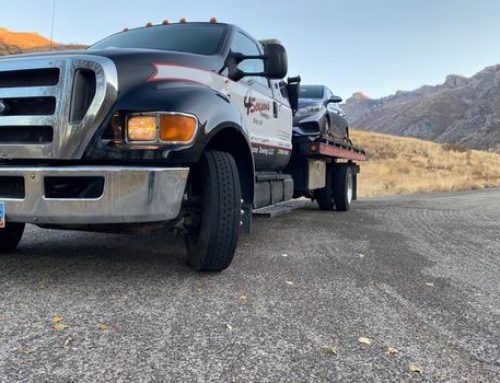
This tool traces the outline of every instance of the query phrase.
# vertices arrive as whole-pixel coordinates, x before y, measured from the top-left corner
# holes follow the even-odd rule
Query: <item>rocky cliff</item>
[[[350,123],[352,127],[404,136],[414,137],[439,142],[445,142],[483,150],[500,152],[500,64],[486,68],[470,78],[456,75],[449,75],[442,85],[432,86],[424,86],[413,91],[400,91],[393,95],[379,99],[372,99],[361,93],[357,93],[347,100],[343,107],[350,117]]]

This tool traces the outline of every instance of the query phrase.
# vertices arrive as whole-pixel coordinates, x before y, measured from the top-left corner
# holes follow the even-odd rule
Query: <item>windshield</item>
[[[221,45],[227,29],[226,25],[221,24],[195,23],[162,25],[131,30],[113,35],[101,41],[89,48],[91,50],[97,50],[111,48],[137,48],[175,51],[206,55],[211,55],[216,53]]]
[[[324,92],[323,90],[323,86],[317,85],[305,85],[300,87],[300,93],[299,98],[320,99],[324,98],[323,97]]]

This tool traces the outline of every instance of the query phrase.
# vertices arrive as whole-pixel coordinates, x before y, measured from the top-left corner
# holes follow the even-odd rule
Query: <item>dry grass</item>
[[[363,131],[355,130],[351,132],[353,141],[367,150],[370,157],[370,163],[362,164],[359,182],[359,197],[365,197],[395,195],[424,192],[466,190],[491,187],[500,187],[500,155],[468,149],[455,145],[434,143],[417,139],[400,137]]]

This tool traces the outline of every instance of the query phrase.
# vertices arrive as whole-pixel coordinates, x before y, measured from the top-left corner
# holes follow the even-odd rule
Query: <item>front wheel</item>
[[[241,215],[241,191],[238,170],[234,159],[229,153],[217,151],[206,151],[203,156],[199,165],[191,171],[187,194],[185,226],[187,230],[186,237],[186,244],[189,264],[196,270],[203,271],[221,271],[229,267],[234,257],[240,229]]]
[[[25,223],[7,223],[4,229],[0,229],[0,253],[5,253],[15,251],[23,235],[25,227]]]

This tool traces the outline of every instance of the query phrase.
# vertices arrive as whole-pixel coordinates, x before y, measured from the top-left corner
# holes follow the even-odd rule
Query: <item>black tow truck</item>
[[[358,162],[367,160],[364,151],[343,140],[329,140],[293,127],[293,114],[297,110],[300,78],[283,79],[287,76],[287,53],[278,40],[258,41],[237,26],[212,21],[205,23],[167,23],[124,31],[105,39],[84,51],[54,52],[13,56],[0,59],[0,228],[0,252],[14,252],[20,241],[27,223],[43,228],[125,233],[152,233],[180,229],[184,232],[189,263],[195,270],[220,271],[231,265],[240,231],[250,231],[253,212],[276,208],[293,198],[306,197],[317,201],[321,209],[346,211],[356,198]]]

